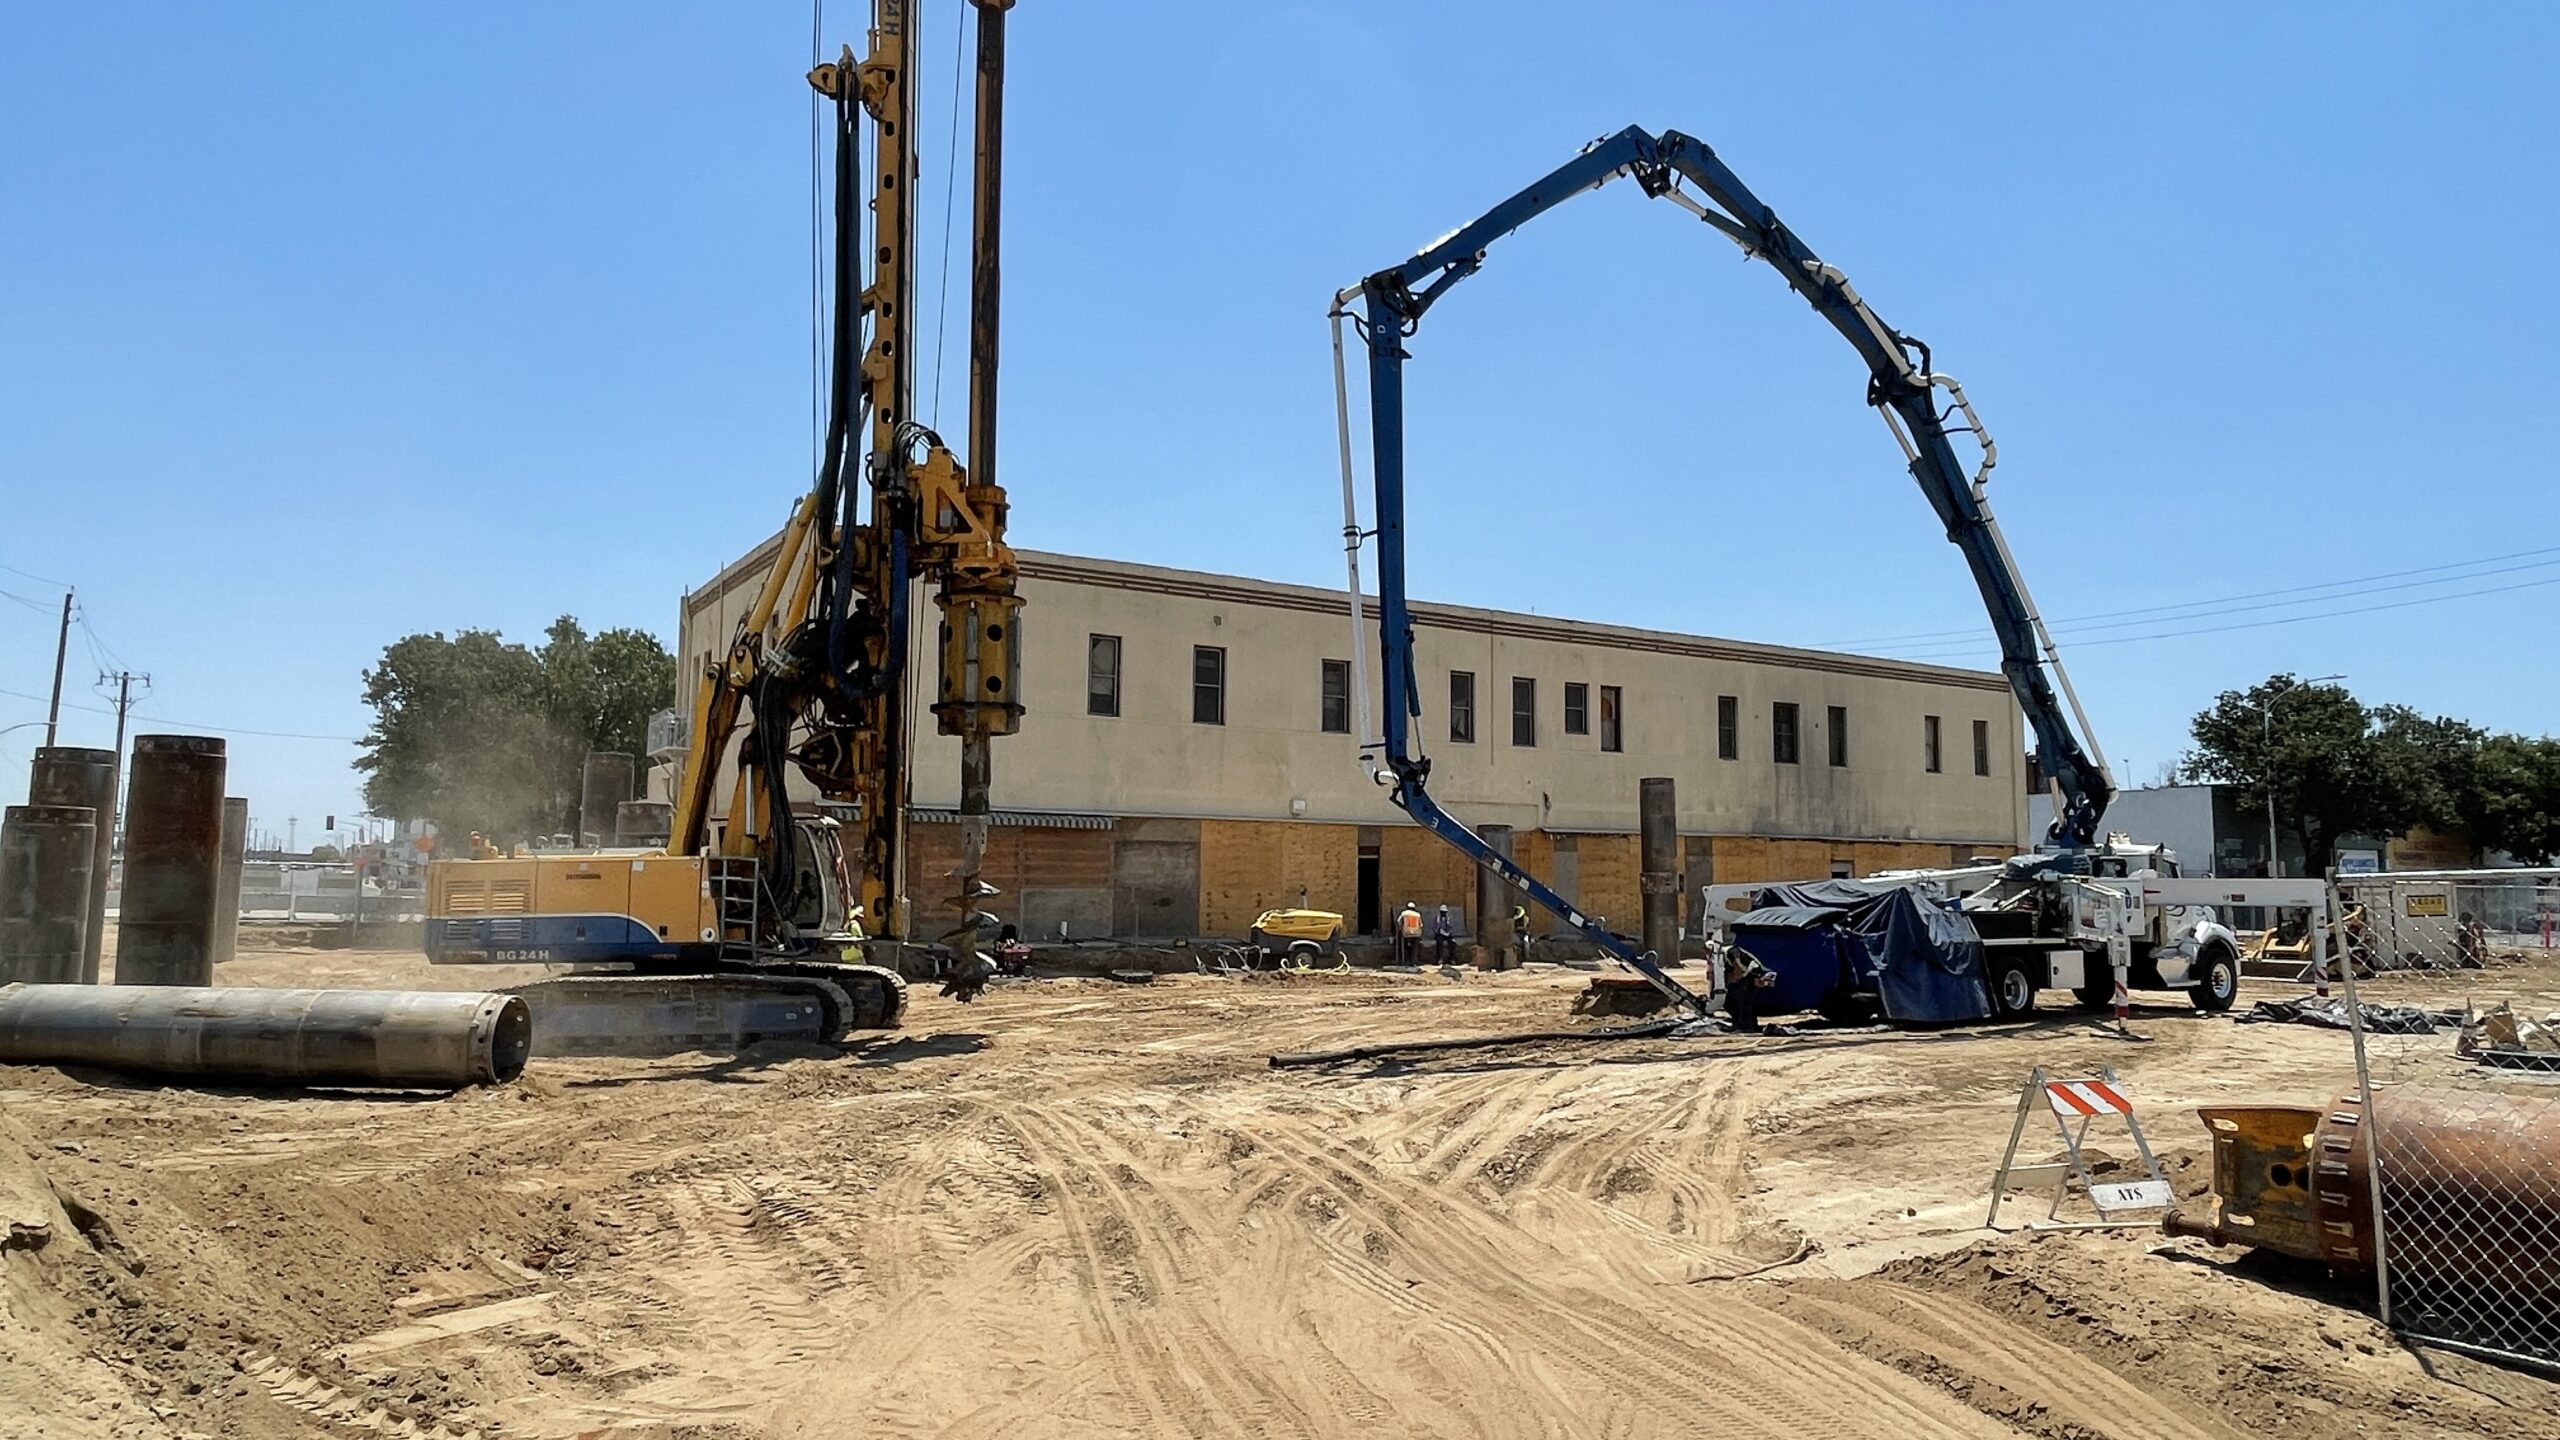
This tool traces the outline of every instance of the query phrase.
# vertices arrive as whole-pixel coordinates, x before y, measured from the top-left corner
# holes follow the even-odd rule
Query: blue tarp
[[[1836,907],[1781,906],[1753,910],[1731,922],[1736,945],[1767,968],[1775,982],[1754,997],[1760,1014],[1788,1014],[1814,1010],[1837,995],[1863,987],[1853,967],[1865,954],[1845,925],[1845,913]]]
[[[1928,903],[1908,888],[1831,879],[1803,884],[1767,886],[1754,894],[1755,910],[1735,921],[1736,933],[1764,911],[1793,916],[1804,910],[1829,910],[1842,917],[1826,926],[1840,937],[1841,962],[1836,972],[1847,989],[1874,989],[1888,1019],[1910,1022],[1944,1022],[1986,1018],[1992,1014],[1981,941],[1970,920],[1957,911]],[[1792,968],[1809,973],[1819,966],[1809,953]],[[1770,964],[1760,950],[1765,938],[1743,947]],[[1793,990],[1792,976],[1781,974],[1779,990]]]

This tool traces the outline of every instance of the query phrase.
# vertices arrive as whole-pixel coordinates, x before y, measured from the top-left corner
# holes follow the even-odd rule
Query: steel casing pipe
[[[34,805],[8,807],[0,824],[0,982],[80,983],[92,877],[96,812],[86,807]]]
[[[37,748],[31,767],[28,805],[87,807],[95,812],[93,861],[91,865],[81,972],[77,978],[85,983],[96,983],[100,975],[105,932],[105,897],[113,875],[115,830],[120,762],[115,749],[48,746]]]
[[[150,986],[137,987],[19,984],[0,988],[0,1062],[86,1065],[182,1077],[314,1084],[446,1089],[513,1081],[522,1071],[531,1049],[530,1013],[521,997],[494,993]]]
[[[115,974],[118,985],[206,986],[212,983],[215,953],[214,922],[218,898],[226,759],[225,741],[212,737],[143,734],[134,740],[126,831],[124,880],[119,911]]]

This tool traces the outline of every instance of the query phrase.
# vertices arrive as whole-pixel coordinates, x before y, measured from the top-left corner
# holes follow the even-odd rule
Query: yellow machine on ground
[[[920,581],[934,584],[941,633],[939,686],[929,707],[941,732],[962,738],[961,860],[947,905],[953,926],[933,944],[899,948],[933,956],[947,992],[970,998],[995,970],[980,942],[989,802],[990,740],[1019,729],[1016,563],[1005,537],[1007,502],[994,478],[1004,20],[1013,0],[970,0],[978,15],[968,466],[912,415],[913,345],[916,38],[909,0],[874,0],[867,56],[817,66],[808,78],[834,111],[834,301],[829,423],[820,472],[786,527],[777,559],[724,656],[706,668],[693,699],[668,844],[660,851],[586,851],[438,861],[429,868],[427,953],[438,963],[566,963],[612,967],[531,987],[538,1046],[831,1037],[897,1023],[905,995],[898,971],[854,962],[862,935],[905,941],[912,927],[902,886],[914,678],[908,672],[910,610]],[[838,819],[793,802],[786,778],[795,773]],[[712,805],[726,786],[726,815],[715,823]]]

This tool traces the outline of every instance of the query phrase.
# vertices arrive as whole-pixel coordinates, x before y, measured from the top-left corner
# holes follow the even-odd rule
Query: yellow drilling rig
[[[900,969],[856,962],[861,935],[930,961],[946,992],[970,999],[994,971],[981,941],[993,918],[982,911],[992,739],[1018,730],[1019,602],[1004,490],[994,481],[1005,19],[1013,0],[969,0],[977,14],[967,464],[913,415],[917,44],[911,0],[873,0],[868,53],[816,66],[807,77],[834,118],[831,355],[827,429],[817,476],[785,527],[775,561],[728,648],[698,677],[665,847],[440,859],[429,868],[427,950],[436,963],[545,963],[595,968],[528,986],[539,1047],[552,1049],[836,1038],[853,1029],[894,1027],[905,1004]],[[903,886],[916,679],[909,671],[911,609],[927,584],[940,617],[939,676],[929,707],[939,732],[961,738],[961,859],[942,900],[947,929],[918,945]],[[794,803],[793,773],[809,803]]]

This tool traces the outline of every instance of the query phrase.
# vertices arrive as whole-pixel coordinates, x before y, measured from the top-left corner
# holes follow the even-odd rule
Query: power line
[[[2296,596],[2304,603],[2348,598],[2340,595],[2321,595],[2316,592],[2373,586],[2377,582],[2421,575],[2441,575],[2439,580],[2386,588],[2414,588],[2433,583],[2456,583],[2486,575],[2560,564],[2560,558],[2539,559],[2535,557],[2560,557],[2560,546],[2540,548],[2331,581],[2189,601],[2138,607],[2053,619],[2053,626],[2081,626],[2128,617],[2149,615],[2165,621],[2199,617],[2167,614],[2174,611],[2214,609],[2271,597]],[[1969,628],[1926,632],[1914,632],[1822,642],[1813,648],[1834,648],[1857,645],[1885,645],[1960,637],[1975,633]],[[2530,559],[2536,563],[2467,575],[2451,575],[2446,572]]]
[[[2445,594],[2417,597],[2379,604],[2222,625],[2163,631],[2154,633],[2074,641],[2068,632],[2057,635],[2057,642],[2067,648],[2082,649],[2100,646],[2127,644],[2270,627],[2409,608],[2455,600],[2508,593],[2560,585],[2560,576],[2543,579]],[[1967,646],[1957,649],[1909,655],[1899,658],[1919,660],[1981,654],[1982,646]]]
[[[77,609],[75,620],[92,652],[92,658],[99,661],[99,668],[103,670],[118,670],[123,668],[123,661],[98,634],[88,618],[86,607],[84,603]]]
[[[66,590],[76,588],[68,582],[54,579],[0,563],[0,570],[54,588]]]
[[[362,737],[304,732],[292,732],[210,724],[160,716],[136,714],[134,718],[177,727],[189,732],[320,741],[332,741],[353,744],[362,743]],[[116,713],[112,707],[95,707],[65,702],[64,708],[99,715],[112,715]],[[40,702],[46,701],[49,697],[0,688],[0,695]]]
[[[2155,615],[2146,618],[2089,623],[2057,622],[2057,626],[2075,635],[2210,618],[2316,604],[2328,604],[2358,596],[2335,594],[2296,599],[2229,606],[2179,615]],[[2560,559],[2474,571],[2465,575],[2361,587],[2357,595],[2377,594],[2461,582],[2558,566]],[[1882,647],[1887,650],[1931,650],[1943,647],[1944,642],[1914,644]],[[1975,632],[1948,632],[1951,636]],[[2416,597],[2421,602],[2430,597]]]

